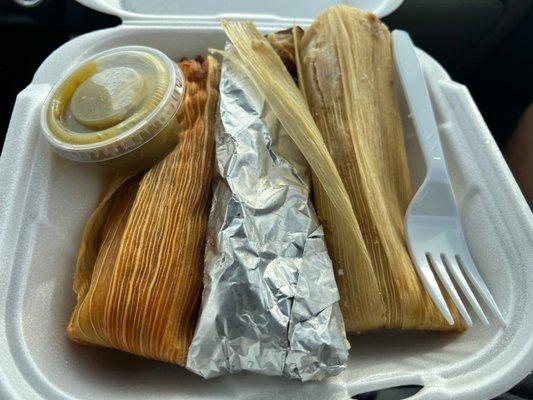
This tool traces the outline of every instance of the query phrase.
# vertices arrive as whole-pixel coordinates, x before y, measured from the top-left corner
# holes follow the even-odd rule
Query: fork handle
[[[396,30],[392,32],[392,41],[393,45],[394,59],[398,74],[403,90],[419,142],[429,171],[430,170],[439,170],[442,168],[434,168],[445,162],[437,126],[424,76],[412,41],[410,37],[405,31]]]

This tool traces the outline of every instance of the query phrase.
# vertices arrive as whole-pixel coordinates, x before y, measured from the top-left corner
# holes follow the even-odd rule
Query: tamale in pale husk
[[[351,203],[363,233],[364,246],[371,261],[371,273],[376,277],[383,306],[375,307],[372,313],[360,313],[357,305],[365,301],[367,288],[359,284],[361,269],[370,267],[357,259],[359,255],[347,252],[353,245],[337,227],[344,217],[338,213],[318,180],[314,184],[315,205],[327,232],[328,248],[336,269],[338,286],[341,293],[343,312],[348,331],[381,328],[463,330],[458,312],[448,300],[456,325],[449,326],[426,292],[411,261],[405,244],[403,219],[412,195],[401,122],[393,86],[393,65],[389,30],[374,15],[346,6],[336,6],[329,9],[316,20],[304,34],[299,45],[300,80],[310,109],[349,194]]]
[[[219,64],[211,57],[202,63],[196,60],[182,61],[180,65],[185,77],[186,87],[184,101],[178,113],[177,146],[167,157],[143,174],[115,178],[87,224],[78,258],[74,286],[78,301],[67,328],[68,336],[73,340],[83,344],[105,346],[147,357],[184,365],[195,325],[202,288],[204,245],[211,195],[211,182],[213,167],[214,139],[213,126],[218,95]]]

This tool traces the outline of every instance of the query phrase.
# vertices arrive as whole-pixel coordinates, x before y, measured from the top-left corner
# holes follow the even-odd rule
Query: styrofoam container
[[[305,25],[334,0],[243,0],[175,2],[136,0],[82,0],[90,7],[120,16],[124,23],[118,27],[86,34],[67,43],[50,55],[40,67],[31,83],[17,98],[0,163],[0,399],[344,399],[362,392],[399,385],[414,384],[425,386],[413,399],[487,399],[506,391],[528,374],[533,367],[533,217],[467,89],[452,80],[435,60],[420,52],[438,123],[451,178],[458,201],[466,237],[474,259],[508,322],[505,330],[494,321],[488,328],[475,319],[474,327],[463,334],[424,332],[370,332],[350,337],[352,347],[346,372],[325,382],[304,384],[294,381],[251,374],[242,374],[205,381],[182,368],[107,349],[85,347],[69,342],[64,329],[75,302],[72,284],[76,257],[83,227],[108,179],[102,171],[90,165],[72,163],[57,156],[47,144],[40,131],[39,116],[43,101],[53,85],[70,67],[98,52],[117,46],[142,45],[155,47],[175,59],[205,54],[208,47],[222,48],[226,38],[218,25],[220,17],[253,19],[262,30],[268,32],[291,26],[294,22]],[[352,0],[347,3],[384,15],[394,10],[402,0]],[[406,131],[406,138],[411,166],[416,169],[415,182],[423,173],[422,161],[412,132]]]

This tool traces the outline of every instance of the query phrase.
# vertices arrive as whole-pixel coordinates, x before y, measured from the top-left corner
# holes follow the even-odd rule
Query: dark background
[[[434,57],[445,67],[453,79],[468,86],[498,145],[503,149],[526,106],[532,101],[533,77],[533,0],[405,0],[401,7],[392,15],[383,19],[391,29],[400,28],[409,31],[415,43]],[[35,71],[50,53],[72,37],[94,30],[119,25],[120,19],[90,10],[71,0],[0,0],[0,36],[2,40],[3,59],[0,65],[0,72],[2,92],[0,99],[0,147],[2,146],[17,93],[29,84]],[[498,400],[533,399],[533,380],[531,376]],[[415,392],[418,388],[405,388],[378,393],[369,393],[357,398],[366,400],[375,399],[400,399]],[[33,1],[40,2],[32,7],[24,7],[18,3],[29,4]]]

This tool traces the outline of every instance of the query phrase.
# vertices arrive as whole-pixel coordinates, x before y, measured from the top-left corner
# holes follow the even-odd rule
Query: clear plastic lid
[[[182,73],[178,66],[164,54],[152,48],[137,46],[128,46],[113,49],[97,54],[71,70],[53,89],[44,104],[41,119],[45,137],[49,142],[62,156],[75,161],[94,162],[108,160],[130,152],[143,145],[164,129],[175,115],[182,102],[184,93],[184,81]]]

